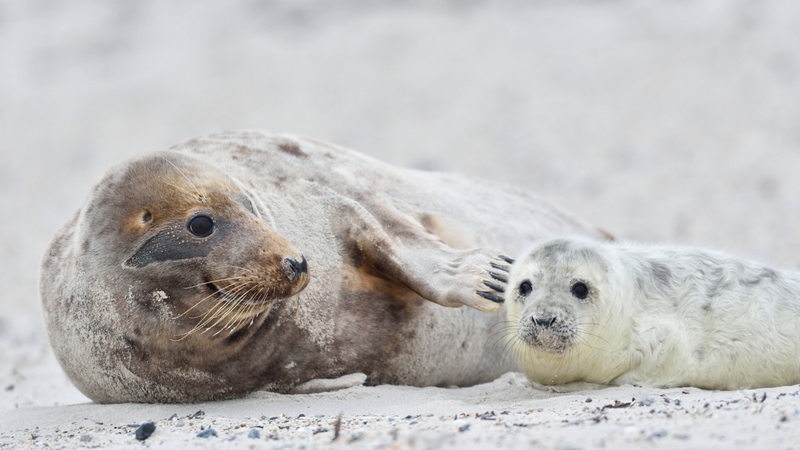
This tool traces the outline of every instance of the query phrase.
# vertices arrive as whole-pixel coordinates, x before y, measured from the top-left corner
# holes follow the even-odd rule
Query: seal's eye
[[[199,215],[194,217],[189,221],[187,225],[187,229],[194,235],[198,237],[208,237],[213,233],[214,229],[214,222],[212,218],[208,216],[204,215]]]
[[[589,288],[585,283],[581,282],[575,282],[571,288],[571,292],[573,296],[577,298],[582,300],[587,298],[589,293]]]
[[[531,293],[532,289],[532,285],[530,281],[528,280],[524,280],[519,286],[518,290],[521,297],[526,297]]]

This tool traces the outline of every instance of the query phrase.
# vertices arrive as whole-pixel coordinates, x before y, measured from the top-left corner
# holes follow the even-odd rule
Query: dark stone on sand
[[[152,435],[156,428],[154,422],[147,422],[140,425],[136,430],[135,435],[136,439],[140,441],[144,441]]]

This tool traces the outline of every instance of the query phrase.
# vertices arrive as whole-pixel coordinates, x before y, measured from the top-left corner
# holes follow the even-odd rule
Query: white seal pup
[[[309,139],[246,130],[191,140],[166,151],[137,158],[112,169],[93,189],[84,207],[58,233],[44,259],[40,285],[46,323],[55,355],[78,389],[98,402],[189,402],[237,397],[259,388],[287,392],[314,379],[338,379],[349,374],[364,373],[370,382],[416,385],[468,385],[488,381],[516,367],[492,334],[505,315],[481,313],[499,308],[486,268],[502,272],[507,264],[495,251],[566,233],[581,233],[599,237],[603,234],[527,193],[457,176],[396,168],[340,147]],[[439,306],[471,306],[460,310]]]
[[[505,294],[512,352],[526,375],[535,382],[548,385],[575,382],[607,384],[630,384],[660,387],[692,386],[709,389],[735,389],[800,384],[800,273],[776,270],[721,253],[694,248],[637,245],[629,243],[600,242],[577,238],[552,240],[538,244],[513,264]]]

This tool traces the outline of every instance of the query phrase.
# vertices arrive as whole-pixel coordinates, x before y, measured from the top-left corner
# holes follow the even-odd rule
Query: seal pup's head
[[[96,401],[145,400],[192,401],[192,388],[172,390],[162,386],[180,386],[217,379],[216,374],[261,326],[274,302],[297,294],[310,282],[306,259],[264,220],[265,211],[241,183],[200,159],[174,152],[162,152],[129,162],[109,172],[91,193],[88,203],[54,241],[43,266],[41,289],[48,328],[56,355],[70,377],[83,392]],[[241,386],[222,385],[209,385],[208,398],[223,397],[242,390]],[[162,380],[157,386],[147,380]]]
[[[516,260],[511,269],[505,294],[510,340],[514,355],[523,371],[534,381],[545,384],[557,384],[586,380],[585,374],[604,370],[602,359],[610,346],[616,345],[608,327],[615,327],[613,321],[619,310],[613,299],[617,294],[612,286],[616,278],[613,255],[605,251],[604,244],[584,239],[557,239],[541,243]]]

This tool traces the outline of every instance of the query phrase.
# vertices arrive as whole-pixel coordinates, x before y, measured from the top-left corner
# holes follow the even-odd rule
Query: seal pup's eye
[[[589,293],[589,289],[587,285],[582,282],[575,282],[571,288],[571,292],[573,296],[581,300],[587,299]]]
[[[518,291],[520,296],[523,297],[527,297],[532,291],[532,283],[528,280],[524,280],[519,286]]]
[[[189,221],[187,225],[187,229],[194,235],[198,237],[208,237],[213,233],[214,229],[214,222],[212,218],[208,216],[204,215],[199,215],[194,217]]]

